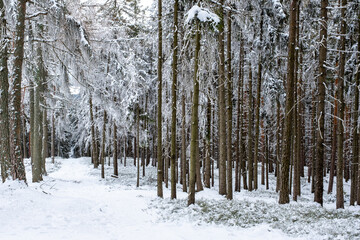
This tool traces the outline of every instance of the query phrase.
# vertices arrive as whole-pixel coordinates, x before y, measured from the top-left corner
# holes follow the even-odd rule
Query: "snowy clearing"
[[[197,205],[186,207],[187,195],[178,188],[178,200],[171,201],[169,189],[164,188],[164,200],[156,197],[156,169],[152,167],[146,168],[146,177],[140,179],[141,187],[136,189],[136,168],[131,164],[132,160],[128,159],[128,167],[119,166],[119,179],[108,177],[104,180],[100,180],[100,169],[93,169],[89,158],[69,159],[57,158],[55,164],[47,163],[49,174],[42,183],[30,183],[28,188],[23,183],[8,181],[0,186],[0,239],[38,239],[144,239],[208,239],[360,239],[360,207],[346,207],[346,210],[334,210],[334,196],[325,195],[326,207],[322,208],[312,202],[312,197],[304,181],[303,195],[298,202],[281,206],[277,204],[277,195],[273,189],[264,190],[262,185],[258,191],[235,193],[233,202],[217,194],[216,187],[196,194]],[[31,167],[26,159],[27,179],[31,179]],[[112,173],[112,167],[107,167],[107,177]],[[346,182],[345,190],[348,194],[349,186]],[[271,181],[275,180],[271,174]]]

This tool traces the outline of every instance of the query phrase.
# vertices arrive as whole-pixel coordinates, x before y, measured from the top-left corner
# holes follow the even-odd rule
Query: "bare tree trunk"
[[[206,128],[205,151],[205,175],[204,173],[205,182],[204,180],[205,186],[206,188],[210,188],[210,184],[211,168],[211,157],[210,153],[211,143],[211,114],[212,110],[211,101],[209,97],[208,96],[207,103],[207,112],[206,117],[207,115],[206,124]]]
[[[158,0],[158,70],[158,95],[157,128],[158,133],[157,136],[158,140],[157,149],[158,169],[157,174],[157,196],[161,198],[163,198],[163,190],[162,186],[163,176],[163,170],[162,147],[162,0]]]
[[[47,110],[45,107],[43,110],[43,117],[42,121],[43,127],[42,146],[42,174],[45,176],[47,176],[46,167],[46,159],[48,155],[48,133],[47,114]],[[44,100],[43,104],[46,105],[46,101]]]
[[[182,138],[181,143],[182,144],[181,149],[181,164],[182,172],[181,176],[182,176],[183,192],[187,192],[187,183],[186,179],[187,167],[186,161],[187,163],[186,156],[186,131],[185,126],[186,122],[186,118],[185,113],[186,115],[185,106],[185,95],[183,95],[182,98],[182,119],[181,138]]]
[[[344,151],[343,147],[344,147],[343,143],[344,139],[344,130],[345,120],[344,116],[345,106],[344,90],[345,72],[345,49],[346,21],[345,17],[347,2],[347,0],[342,0],[341,15],[341,28],[340,47],[339,78],[338,94],[339,104],[339,113],[338,118],[342,121],[338,125],[338,136],[337,134],[338,139],[337,154],[338,154],[337,161],[337,170],[336,185],[337,189],[336,194],[336,209],[344,208],[344,203],[343,180],[343,173]]]
[[[289,203],[289,168],[291,153],[291,136],[293,120],[293,113],[292,109],[294,104],[294,99],[295,67],[295,50],[296,28],[296,17],[297,13],[296,8],[298,1],[296,0],[292,0],[290,8],[290,19],[289,34],[288,57],[287,82],[286,97],[285,117],[284,128],[282,155],[281,174],[281,181],[279,203],[284,204]]]
[[[190,154],[190,161],[189,184],[188,205],[195,204],[195,196],[196,166],[196,162],[199,162],[198,155],[199,136],[198,135],[198,123],[199,119],[198,117],[199,95],[199,82],[198,77],[199,61],[200,41],[201,37],[199,20],[196,20],[196,46],[195,50],[194,69],[194,88],[192,108],[191,125],[191,131]]]
[[[13,134],[13,143],[12,145],[14,150],[12,160],[12,176],[14,180],[16,179],[26,181],[25,168],[21,152],[21,99],[22,77],[22,69],[24,54],[24,40],[25,24],[26,6],[27,0],[18,0],[16,3],[17,14],[16,27],[14,56],[13,89],[13,129],[15,130]]]
[[[253,169],[253,126],[252,122],[253,110],[252,104],[253,106],[252,86],[252,70],[251,63],[249,63],[249,91],[248,102],[249,100],[248,107],[248,144],[247,148],[248,162],[248,176],[249,174],[248,181],[248,190],[251,191],[253,190],[253,180],[254,176]]]
[[[176,152],[176,120],[177,98],[177,82],[178,66],[177,68],[178,62],[178,0],[175,0],[174,5],[174,25],[173,32],[174,36],[173,43],[173,49],[172,75],[173,79],[172,88],[172,107],[171,130],[171,152],[170,156],[171,162],[171,199],[176,199],[176,178],[175,174]]]
[[[232,36],[231,31],[231,23],[232,25],[231,17],[231,13],[229,10],[227,20],[227,134],[227,179],[227,199],[229,200],[233,199],[232,172],[233,166],[232,168],[233,163],[232,136],[232,120],[233,112],[232,114],[233,109],[232,105],[233,101],[232,100],[233,96],[232,91],[233,91],[232,86],[232,79],[231,56],[232,52],[231,45],[232,44],[231,37]]]
[[[51,154],[52,162],[54,165],[55,161],[55,115],[53,111],[52,116],[52,121],[51,138]]]
[[[355,205],[356,200],[360,205],[360,198],[359,193],[357,190],[359,187],[359,183],[357,178],[359,178],[359,171],[358,167],[359,163],[359,131],[358,127],[359,113],[359,96],[360,78],[360,74],[359,69],[355,76],[355,99],[353,119],[353,146],[352,150],[353,156],[352,155],[351,174],[351,182],[350,201],[350,205]],[[357,63],[359,64],[360,58],[359,51],[360,53],[360,44],[358,44]],[[358,33],[360,33],[360,16],[358,12]],[[360,34],[358,34],[358,43],[360,42]]]
[[[255,143],[254,152],[255,150],[254,157],[254,189],[257,190],[258,188],[258,172],[259,144],[260,124],[260,120],[261,94],[262,74],[262,57],[261,50],[259,56],[258,68],[257,91],[256,104],[255,115],[256,113],[255,120]],[[263,20],[264,10],[261,10],[261,17],[260,24],[259,29],[260,27],[260,44],[262,44],[263,38]]]
[[[9,99],[8,92],[9,88],[8,75],[8,67],[7,63],[8,59],[8,44],[6,28],[5,8],[4,5],[3,0],[0,0],[0,41],[1,45],[0,54],[0,69],[2,69],[0,72],[0,110],[0,132],[1,130],[0,139],[0,155],[1,171],[2,183],[7,179],[11,172],[10,138],[9,118]]]
[[[324,128],[325,106],[325,91],[326,69],[325,64],[327,52],[327,12],[328,0],[321,0],[321,19],[320,26],[321,24],[320,37],[321,41],[319,47],[320,45],[319,54],[319,66],[318,89],[318,97],[317,122],[318,128],[316,142],[316,157],[315,180],[315,192],[314,201],[319,203],[323,206],[323,179],[324,157]]]
[[[104,109],[103,123],[102,140],[101,158],[101,178],[105,178],[105,147],[106,141],[105,142],[106,125],[107,117],[107,113]]]
[[[219,135],[219,195],[227,195],[226,168],[227,155],[226,140],[227,142],[226,133],[226,112],[225,89],[225,64],[224,41],[224,10],[223,6],[224,4],[224,0],[220,0],[219,3],[218,15],[221,21],[218,25],[219,35],[218,39],[219,47],[219,85],[218,89],[219,113],[219,131],[218,129]]]
[[[137,168],[137,182],[136,187],[139,187],[140,169],[140,148],[139,144],[140,140],[140,107],[138,102],[136,105],[136,156],[137,164],[136,162]]]
[[[117,126],[115,121],[114,120],[113,127],[113,159],[114,175],[117,176],[118,176],[118,147],[117,130]]]
[[[97,151],[98,150],[97,146],[97,142],[95,132],[95,124],[94,120],[93,109],[92,97],[90,94],[89,101],[90,114],[91,132],[92,145],[91,143],[92,151],[91,150],[92,155],[92,161],[94,165],[94,168],[98,168],[98,164],[99,162],[98,157],[99,155]]]

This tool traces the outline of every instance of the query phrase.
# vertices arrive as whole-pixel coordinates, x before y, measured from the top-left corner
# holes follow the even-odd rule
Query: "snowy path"
[[[62,240],[73,239],[77,240],[104,239],[114,240],[123,239],[150,239],[165,240],[202,239],[206,240],[215,239],[279,239],[293,239],[279,230],[274,230],[264,223],[251,228],[234,227],[211,224],[199,224],[185,220],[165,222],[159,220],[159,215],[154,208],[148,207],[156,202],[155,169],[148,169],[147,177],[140,188],[135,189],[135,170],[133,166],[125,168],[121,166],[119,179],[109,177],[104,180],[100,180],[100,173],[98,169],[93,169],[87,157],[78,159],[57,159],[58,164],[48,164],[49,174],[42,183],[29,183],[29,188],[19,183],[10,182],[0,185],[0,240],[7,240],[17,239],[26,240],[39,239]],[[178,192],[179,198],[186,198],[186,193]],[[31,172],[28,165],[27,178],[31,180]],[[169,190],[165,189],[164,196],[169,198]],[[107,175],[111,174],[111,169],[107,168]]]

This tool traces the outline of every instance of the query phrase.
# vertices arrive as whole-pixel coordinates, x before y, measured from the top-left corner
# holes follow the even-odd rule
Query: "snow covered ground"
[[[151,167],[146,169],[146,177],[140,179],[140,187],[136,189],[136,169],[129,160],[127,167],[120,166],[118,179],[110,177],[112,170],[109,166],[106,170],[107,176],[105,180],[100,179],[100,170],[92,167],[89,158],[69,159],[57,158],[55,164],[47,163],[49,174],[42,183],[31,183],[31,171],[28,160],[26,159],[28,187],[21,183],[9,181],[0,185],[0,239],[7,240],[17,239],[26,240],[55,240],[74,239],[78,240],[105,239],[113,240],[124,239],[169,239],[173,240],[182,239],[245,239],[360,239],[360,207],[348,207],[344,210],[335,210],[335,196],[325,194],[325,207],[322,208],[312,202],[312,196],[307,183],[303,182],[302,196],[297,203],[279,206],[277,202],[278,196],[273,189],[265,190],[262,185],[258,191],[235,193],[233,202],[218,195],[216,189],[208,189],[196,195],[197,205],[186,207],[187,194],[180,191],[182,186],[178,185],[178,199],[173,201],[169,199],[170,195],[169,189],[164,188],[164,199],[156,198],[156,169]],[[345,183],[346,200],[348,200],[349,184]],[[271,175],[270,180],[270,188],[276,179]]]

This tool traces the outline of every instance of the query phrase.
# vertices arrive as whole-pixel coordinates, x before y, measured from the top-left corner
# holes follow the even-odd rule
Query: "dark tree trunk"
[[[297,13],[296,8],[298,1],[296,0],[292,0],[290,8],[290,19],[289,34],[288,57],[287,82],[286,95],[285,117],[284,128],[283,143],[282,152],[281,177],[280,194],[279,203],[282,204],[289,203],[289,169],[291,153],[291,142],[292,137],[291,136],[293,120],[293,112],[292,110],[294,103],[295,63],[295,56],[296,22],[296,17]]]
[[[1,45],[0,54],[0,69],[2,69],[0,72],[0,110],[0,132],[1,130],[0,139],[0,155],[1,171],[2,183],[6,180],[10,174],[11,169],[10,140],[9,115],[9,99],[8,92],[9,88],[8,75],[8,67],[7,63],[8,59],[8,44],[6,28],[7,25],[5,15],[5,9],[4,5],[3,0],[0,0],[0,41]]]
[[[15,130],[13,134],[13,145],[12,170],[12,175],[14,180],[16,179],[26,181],[25,168],[22,156],[21,149],[21,99],[22,77],[22,68],[24,56],[24,40],[25,24],[26,6],[27,0],[18,0],[16,4],[17,13],[15,41],[14,58],[13,86],[13,129]]]
[[[174,5],[174,23],[173,32],[174,36],[173,43],[173,51],[172,74],[173,79],[172,88],[172,97],[171,130],[171,151],[170,155],[171,165],[171,199],[176,199],[176,178],[175,174],[176,152],[177,145],[176,144],[176,120],[177,98],[177,85],[178,63],[178,0],[175,0]]]
[[[345,106],[344,90],[345,74],[345,49],[346,21],[345,17],[347,2],[347,0],[342,0],[341,17],[341,31],[340,29],[341,34],[340,41],[340,46],[339,78],[338,92],[339,106],[339,112],[338,119],[343,120],[342,124],[338,124],[338,133],[337,138],[338,136],[337,143],[338,143],[337,150],[338,157],[337,158],[337,165],[336,170],[337,168],[336,189],[337,187],[336,196],[336,209],[344,208],[344,202],[343,179],[343,173],[344,167],[343,169],[344,157],[344,125],[345,120],[344,116]]]

